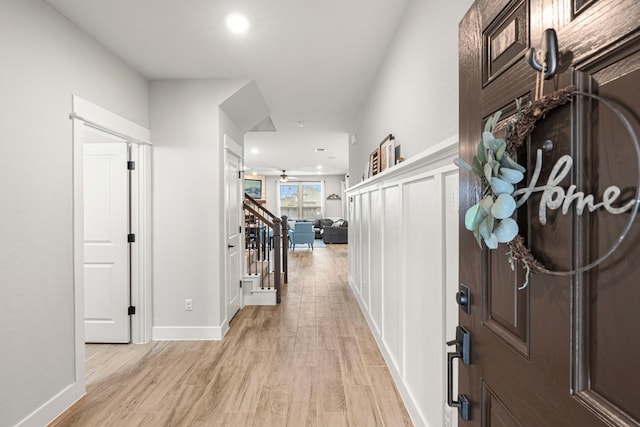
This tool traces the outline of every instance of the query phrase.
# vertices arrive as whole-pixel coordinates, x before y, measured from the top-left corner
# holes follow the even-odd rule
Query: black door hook
[[[546,29],[543,34],[540,46],[537,50],[534,48],[530,48],[526,53],[525,57],[528,64],[535,70],[539,72],[544,72],[544,79],[549,80],[556,74],[558,65],[558,48],[557,35],[554,29]]]

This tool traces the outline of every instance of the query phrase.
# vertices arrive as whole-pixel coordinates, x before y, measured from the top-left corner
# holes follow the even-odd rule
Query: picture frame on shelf
[[[380,172],[381,172],[394,165],[396,160],[395,139],[391,133],[381,142],[379,150],[380,154]]]
[[[380,148],[377,148],[371,153],[369,162],[370,166],[369,173],[369,177],[371,177],[377,175],[380,171]]]

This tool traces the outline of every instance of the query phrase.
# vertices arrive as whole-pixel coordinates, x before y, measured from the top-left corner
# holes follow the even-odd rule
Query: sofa
[[[322,227],[322,238],[325,244],[335,243],[338,244],[348,244],[348,221],[344,220],[337,220],[331,225]]]
[[[315,233],[315,238],[317,239],[321,239],[322,237],[322,229],[325,227],[333,225],[333,220],[328,218],[324,218],[320,219],[316,219],[312,220],[313,229]]]

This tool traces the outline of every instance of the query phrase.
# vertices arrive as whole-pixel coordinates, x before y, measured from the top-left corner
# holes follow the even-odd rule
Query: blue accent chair
[[[315,238],[315,234],[311,222],[300,222],[295,224],[295,227],[291,230],[290,241],[290,246],[294,251],[297,244],[307,244],[312,251]]]

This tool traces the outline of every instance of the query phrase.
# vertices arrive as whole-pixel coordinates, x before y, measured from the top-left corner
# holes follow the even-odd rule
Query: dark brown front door
[[[526,279],[519,265],[513,272],[506,256],[507,246],[501,243],[497,250],[480,249],[472,234],[465,229],[464,212],[479,200],[483,191],[478,176],[461,169],[460,182],[460,282],[470,287],[471,313],[460,312],[459,321],[471,334],[471,364],[459,364],[458,393],[466,395],[470,403],[470,421],[459,420],[459,426],[569,426],[640,425],[640,220],[636,220],[618,248],[600,264],[585,272],[563,276],[542,273],[531,276],[527,289],[517,290]],[[546,93],[575,84],[579,90],[616,101],[627,108],[624,114],[637,120],[640,115],[640,0],[477,0],[460,24],[460,156],[469,163],[476,152],[485,121],[499,109],[507,115],[515,113],[514,99],[533,100],[536,74],[523,60],[528,48],[539,46],[544,29],[556,29],[560,53],[558,77],[545,83]],[[570,185],[601,202],[610,185],[622,189],[616,207],[636,198],[640,171],[632,137],[611,108],[589,97],[578,96],[571,102],[554,110],[539,122],[517,154],[517,161],[528,169],[521,187],[528,183],[535,168],[537,150],[544,147],[539,185],[544,185],[557,161],[564,155],[572,156],[573,167],[558,185],[567,191]],[[552,271],[574,270],[602,257],[619,240],[632,213],[613,214],[602,208],[577,214],[574,203],[564,214],[561,209],[540,209],[540,191],[516,211],[520,232],[534,256]],[[546,225],[539,219],[544,210]]]

